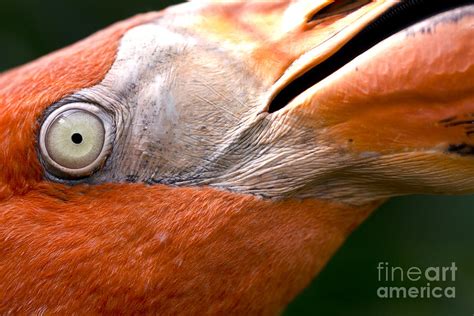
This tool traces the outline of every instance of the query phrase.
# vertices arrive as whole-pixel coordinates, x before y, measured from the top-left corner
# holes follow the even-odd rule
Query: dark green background
[[[316,281],[289,306],[286,315],[428,315],[432,316],[459,315],[474,315],[474,197],[423,197],[417,196],[393,199],[381,208],[365,223],[359,228],[332,260]],[[140,1],[122,0],[109,1],[91,0],[72,1],[48,0],[43,1],[13,0],[0,0],[0,71],[21,64],[76,41],[114,22],[128,17],[136,13],[157,10],[176,1],[144,0]],[[457,295],[456,300],[412,300],[385,300],[377,298],[376,291],[378,287],[376,267],[379,261],[388,261],[393,265],[422,267],[448,265],[455,260],[459,269],[456,283]]]

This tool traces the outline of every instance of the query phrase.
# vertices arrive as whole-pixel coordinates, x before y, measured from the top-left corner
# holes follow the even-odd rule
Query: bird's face
[[[278,1],[274,2],[211,3],[190,2],[159,13],[132,19],[87,42],[42,60],[43,70],[27,66],[16,71],[15,78],[30,80],[28,86],[15,94],[13,83],[3,82],[3,142],[8,141],[3,157],[26,157],[33,171],[27,173],[4,162],[4,183],[13,179],[22,183],[47,180],[63,184],[132,182],[181,186],[207,186],[270,198],[310,198],[334,200],[358,204],[406,193],[466,193],[474,191],[474,80],[474,9],[472,5],[458,8],[462,2],[447,4],[416,4],[409,8],[394,1]],[[4,126],[19,126],[18,136],[8,134]],[[439,16],[428,18],[435,10],[444,11]]]

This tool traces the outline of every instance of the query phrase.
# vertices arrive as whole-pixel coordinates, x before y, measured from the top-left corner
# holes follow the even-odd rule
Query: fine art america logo
[[[456,287],[453,285],[456,280],[456,273],[458,269],[455,262],[452,263],[448,266],[434,266],[421,268],[416,266],[406,267],[393,266],[386,262],[379,262],[377,267],[378,273],[378,281],[383,284],[377,290],[377,297],[387,299],[439,299],[443,298],[454,299],[456,296]]]

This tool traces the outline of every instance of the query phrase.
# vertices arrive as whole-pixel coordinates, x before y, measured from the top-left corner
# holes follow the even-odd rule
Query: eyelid
[[[112,149],[115,136],[115,127],[113,117],[99,106],[93,104],[82,102],[76,102],[63,105],[49,113],[42,123],[40,128],[38,144],[39,145],[40,159],[47,172],[52,175],[61,179],[72,180],[80,179],[89,176],[102,166]],[[67,168],[59,164],[51,158],[47,148],[46,147],[46,140],[48,129],[58,116],[70,110],[82,110],[93,114],[102,120],[105,132],[103,148],[95,161],[85,168],[73,169]]]

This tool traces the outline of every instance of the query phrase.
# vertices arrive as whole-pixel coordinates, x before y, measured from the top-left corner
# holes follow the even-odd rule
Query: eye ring
[[[114,126],[112,117],[104,110],[98,106],[90,103],[76,102],[67,104],[56,109],[49,114],[44,120],[40,128],[39,139],[39,145],[40,157],[43,164],[48,173],[56,177],[71,180],[84,178],[91,175],[101,167],[110,153],[112,147],[114,135]],[[77,152],[72,153],[62,152],[78,146],[86,146],[84,151],[78,153],[85,155],[74,156]],[[78,125],[84,129],[86,136],[81,132],[77,132],[75,125]],[[50,138],[58,137],[56,129],[60,129],[59,136],[63,138],[59,140],[51,140]],[[73,121],[79,117],[80,123]],[[65,142],[66,146],[61,147]]]

